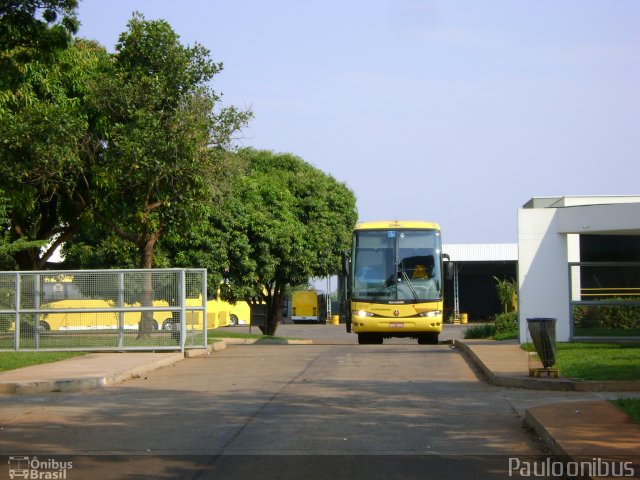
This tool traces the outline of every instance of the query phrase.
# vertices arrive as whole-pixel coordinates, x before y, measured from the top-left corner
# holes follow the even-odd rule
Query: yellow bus
[[[397,337],[414,338],[421,344],[437,344],[443,325],[443,277],[451,277],[452,271],[450,262],[442,262],[449,257],[442,253],[440,227],[435,223],[416,221],[380,221],[357,224],[354,230],[351,254],[345,254],[340,289],[342,315],[346,324],[347,331],[357,333],[359,344],[381,344],[385,338]]]
[[[44,315],[40,321],[40,329],[45,330],[61,331],[92,330],[109,330],[118,329],[120,324],[120,314],[116,311],[106,311],[115,308],[115,302],[111,300],[97,299],[69,299],[55,301],[42,305],[42,309],[72,309],[72,312],[51,312]],[[173,312],[169,311],[153,311],[153,329],[157,330],[161,327],[166,330],[172,330]],[[125,311],[122,317],[124,330],[138,330],[141,315],[140,311]],[[153,300],[153,307],[169,307],[168,302],[164,300]],[[83,309],[106,309],[100,312],[90,311],[84,312]],[[125,307],[137,308],[141,305],[137,303],[131,305],[127,304]]]
[[[316,291],[310,290],[301,290],[299,291],[294,291],[291,296],[292,300],[291,301],[291,319],[294,323],[303,322],[319,322],[319,312],[318,295]]]
[[[245,301],[240,301],[234,304],[223,300],[219,298],[207,300],[207,329],[213,329],[221,327],[245,325],[249,325],[250,321],[250,305]],[[202,314],[198,311],[191,311],[187,313],[187,323],[193,322],[201,328],[202,320]],[[186,304],[190,306],[202,305],[201,296],[197,299],[187,299]]]
[[[71,312],[51,312],[44,315],[40,321],[40,329],[45,330],[61,331],[70,330],[107,330],[118,329],[120,324],[120,317],[117,311],[83,312],[82,309],[115,309],[115,302],[110,300],[94,299],[72,299],[70,300],[60,300],[41,305],[43,309],[71,309],[76,310]],[[207,328],[212,329],[228,326],[248,324],[250,319],[250,308],[247,302],[239,302],[235,305],[218,299],[207,300]],[[174,311],[153,311],[153,330],[179,330],[179,315],[174,315]],[[203,326],[203,316],[201,311],[192,310],[188,307],[202,306],[202,298],[186,299],[186,322],[188,330],[201,330]],[[125,311],[123,317],[123,328],[127,330],[138,330],[141,316],[139,311]],[[165,300],[153,300],[153,307],[168,307],[169,303]],[[139,303],[127,307],[140,307]]]

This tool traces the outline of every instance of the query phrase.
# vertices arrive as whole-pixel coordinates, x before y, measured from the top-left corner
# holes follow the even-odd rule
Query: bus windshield
[[[353,274],[352,295],[354,300],[386,303],[390,302],[403,303],[413,303],[438,300],[442,299],[441,257],[440,232],[436,230],[364,230],[354,232],[354,240],[352,262]]]

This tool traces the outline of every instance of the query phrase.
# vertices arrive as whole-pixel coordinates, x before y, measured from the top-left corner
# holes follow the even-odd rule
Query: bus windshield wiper
[[[401,273],[402,277],[407,284],[414,297],[416,301],[420,300],[418,295],[415,289],[406,272],[407,271],[401,270],[400,274]]]
[[[385,291],[388,287],[391,287],[394,283],[394,275],[391,275],[390,277],[383,281],[382,285],[380,287],[376,292],[374,295],[373,299],[374,301],[378,299]]]

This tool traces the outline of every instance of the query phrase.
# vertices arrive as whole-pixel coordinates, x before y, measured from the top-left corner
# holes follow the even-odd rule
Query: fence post
[[[40,307],[40,274],[36,273],[34,276],[34,309],[39,311]],[[40,327],[40,314],[36,312],[34,320],[34,339],[35,349],[39,351]]]
[[[124,304],[124,272],[118,272],[118,276],[117,307],[122,308]],[[118,314],[118,347],[121,348],[123,347],[124,339],[124,312],[120,311]]]
[[[19,339],[20,337],[20,298],[21,294],[20,283],[20,275],[17,271],[15,274],[15,280],[14,291],[15,297],[14,302],[15,312],[14,325],[15,323],[14,334],[14,349],[18,352],[20,345]]]
[[[208,326],[207,319],[208,321],[207,310],[207,303],[208,298],[207,291],[207,271],[205,270],[202,276],[202,286],[201,291],[203,302],[203,308],[204,306],[203,315],[203,347],[207,349],[207,344],[208,340],[207,336],[208,332]]]
[[[184,353],[184,349],[187,331],[186,326],[186,279],[185,270],[181,268],[180,272],[179,293],[180,303],[181,329],[180,344],[181,352]]]

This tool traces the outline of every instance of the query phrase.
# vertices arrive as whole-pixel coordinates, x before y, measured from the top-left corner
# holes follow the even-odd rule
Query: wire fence
[[[149,270],[109,270],[0,272],[0,350],[181,350],[194,347],[207,347],[206,269],[154,269]]]

